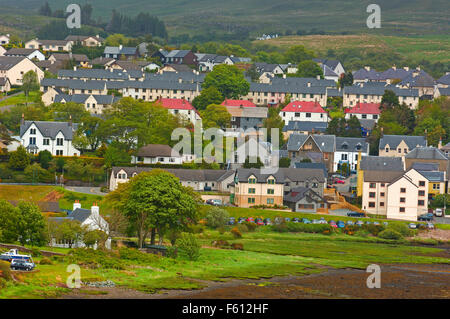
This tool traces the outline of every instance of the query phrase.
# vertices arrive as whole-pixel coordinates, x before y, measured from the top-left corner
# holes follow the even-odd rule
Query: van
[[[435,211],[435,216],[437,217],[441,217],[443,216],[443,212],[442,208],[436,208]]]

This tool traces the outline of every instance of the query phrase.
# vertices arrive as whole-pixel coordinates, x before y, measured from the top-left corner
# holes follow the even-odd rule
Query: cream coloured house
[[[417,136],[395,135],[383,135],[380,140],[379,145],[379,156],[396,157],[403,157],[411,151],[417,147],[427,147],[427,141],[425,136]]]
[[[72,49],[72,43],[71,41],[63,40],[45,40],[33,39],[25,43],[25,48],[30,49],[38,49],[43,51],[60,52],[64,51],[65,52],[70,52]]]
[[[32,61],[25,57],[14,57],[0,56],[0,78],[8,78],[12,86],[13,85],[22,85],[22,81],[23,75],[30,71],[35,71],[40,82],[44,77],[44,72]]]

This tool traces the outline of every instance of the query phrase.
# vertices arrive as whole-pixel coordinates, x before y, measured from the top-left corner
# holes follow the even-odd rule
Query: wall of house
[[[328,117],[327,113],[320,113],[298,112],[280,112],[280,115],[285,122],[285,126],[289,124],[289,121],[320,122],[328,122]]]
[[[387,193],[387,187],[388,183],[384,182],[385,183],[377,182],[368,182],[364,181],[362,188],[363,188],[362,195],[362,209],[368,213],[372,214],[385,215],[387,214],[387,207],[388,203],[387,202],[388,198]],[[374,207],[370,207],[370,203],[373,203]],[[375,187],[369,187],[372,183]],[[373,195],[370,193],[376,193]]]
[[[396,219],[413,221],[417,221],[418,212],[418,208],[417,204],[418,200],[418,188],[410,182],[404,177],[394,183],[388,186],[388,205],[386,213],[388,219]],[[400,199],[405,197],[405,202],[401,204]],[[400,207],[402,207],[406,210],[404,212],[400,212]],[[406,192],[402,193],[400,188],[405,188]]]
[[[244,183],[238,183],[235,188],[235,204],[240,207],[244,207],[247,208],[251,206],[260,205],[283,205],[283,184],[272,184],[258,183],[254,184]],[[275,194],[268,194],[268,189],[273,189]],[[249,193],[250,188],[255,188],[255,193]],[[249,203],[249,198],[254,198],[254,203]],[[268,199],[273,199],[273,204],[268,204]]]

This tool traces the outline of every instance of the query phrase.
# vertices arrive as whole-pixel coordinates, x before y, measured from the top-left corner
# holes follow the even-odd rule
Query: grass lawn
[[[17,95],[13,96],[10,97],[0,102],[0,107],[8,105],[13,105],[22,104],[27,103],[25,102],[31,103],[39,96],[40,92],[38,91],[34,91],[29,94],[28,99],[23,92]]]
[[[36,202],[41,200],[49,193],[56,188],[53,186],[36,186],[14,185],[0,185],[0,198],[7,200],[22,200]]]

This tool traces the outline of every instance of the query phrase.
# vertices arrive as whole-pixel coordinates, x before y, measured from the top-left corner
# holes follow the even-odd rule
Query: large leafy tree
[[[19,211],[17,218],[17,223],[16,225],[19,236],[19,241],[22,245],[29,244],[39,246],[45,244],[46,240],[46,233],[47,227],[46,222],[39,209],[35,204],[27,202],[20,202],[17,207]]]
[[[224,129],[230,126],[231,116],[226,107],[222,105],[211,104],[207,106],[205,110],[200,111],[202,118],[203,128],[206,129],[215,127]]]
[[[39,89],[39,81],[36,72],[29,70],[31,71],[29,71],[23,75],[22,82],[22,89],[24,92],[25,96],[29,97],[29,92],[34,91]]]
[[[298,64],[306,60],[310,60],[315,57],[314,51],[308,50],[302,45],[291,46],[285,53],[284,56],[284,62],[287,63]]]
[[[186,187],[182,186],[178,178],[164,170],[156,169],[149,172],[141,173],[130,179],[130,181],[121,185],[113,192],[106,196],[128,219],[133,226],[137,233],[139,247],[142,247],[147,237],[153,229],[157,230],[159,235],[160,243],[162,243],[164,234],[168,231],[175,232],[181,232],[187,225],[196,221],[197,217],[197,199],[192,196],[192,192]]]
[[[311,60],[307,60],[300,62],[298,65],[298,70],[296,74],[299,77],[314,77],[319,76],[323,79],[323,72],[319,65],[315,62]]]
[[[201,88],[205,89],[211,87],[217,88],[224,98],[232,98],[236,99],[241,96],[245,96],[249,91],[250,85],[244,76],[243,72],[233,65],[222,64],[215,67],[211,72],[207,74]]]
[[[283,107],[271,107],[273,108],[269,108],[268,116],[263,122],[263,127],[267,129],[267,135],[268,133],[267,140],[272,143],[274,143],[273,138],[278,138],[279,146],[283,145],[284,141],[283,133],[282,131],[285,125],[284,121],[279,114],[282,108]],[[272,128],[274,128],[278,129],[278,136],[272,136]]]
[[[9,167],[16,170],[24,170],[30,163],[30,159],[28,154],[25,148],[22,145],[17,148],[17,150],[11,153],[8,164]]]
[[[0,199],[0,241],[3,242],[10,243],[14,242],[18,239],[19,235],[17,229],[18,217],[19,213],[18,209],[11,204],[7,200]]]
[[[217,88],[213,86],[211,86],[201,91],[200,95],[199,95],[193,99],[192,103],[194,107],[198,110],[202,110],[206,109],[207,106],[213,104],[221,104],[224,100],[223,96]]]

